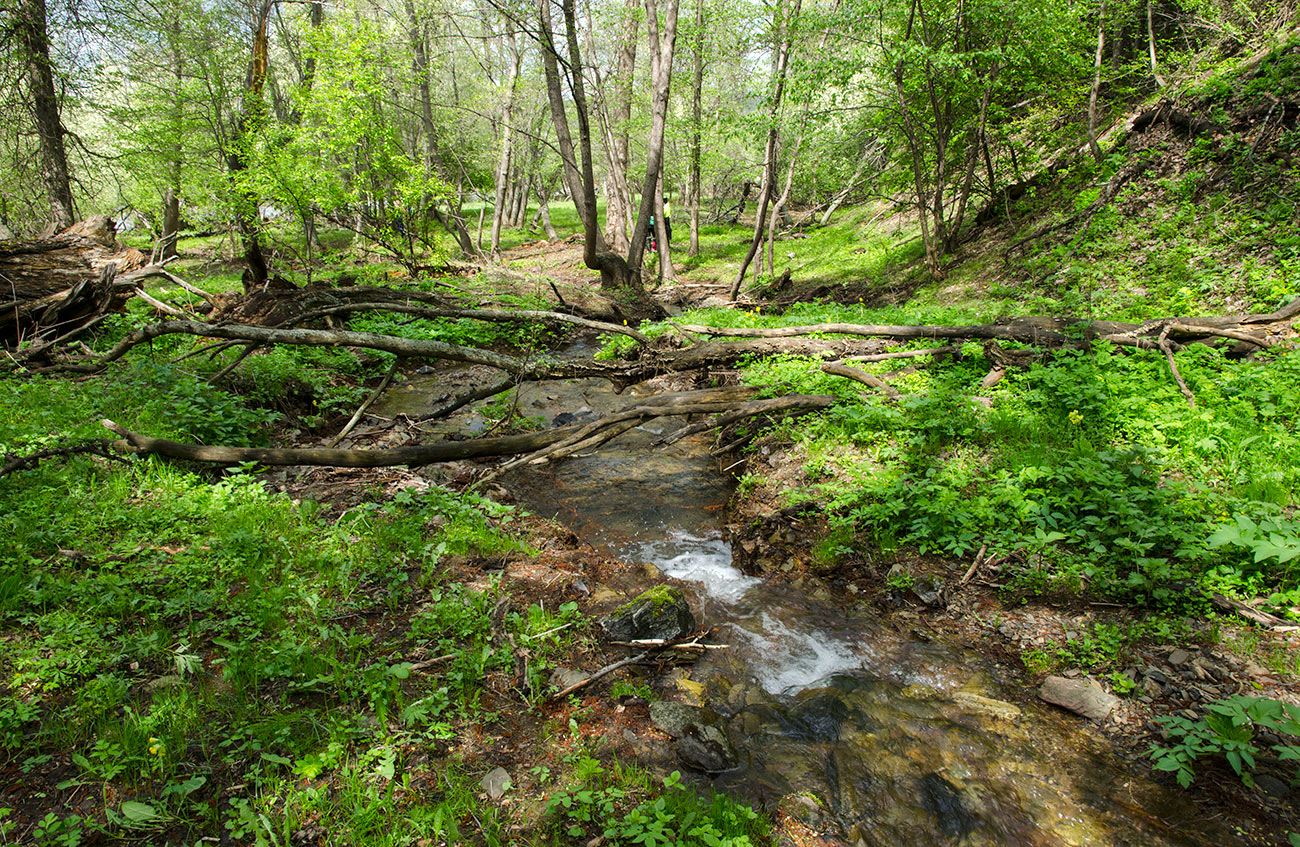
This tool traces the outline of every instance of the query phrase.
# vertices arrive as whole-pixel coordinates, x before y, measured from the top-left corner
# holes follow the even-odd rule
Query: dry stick
[[[832,395],[787,395],[782,397],[756,401],[746,404],[738,409],[722,414],[711,420],[688,425],[664,436],[654,442],[656,446],[669,445],[689,436],[715,428],[725,426],[745,418],[767,413],[790,411],[811,411],[829,406],[837,399]]]
[[[564,313],[538,310],[495,310],[448,308],[404,303],[378,302],[356,302],[324,307],[305,313],[295,318],[294,323],[302,323],[329,315],[362,311],[385,311],[431,318],[456,318],[496,322],[519,321],[533,321],[569,324],[629,336],[642,343],[649,342],[648,337],[638,331],[627,326],[592,320]]]
[[[516,386],[516,380],[509,377],[504,379],[456,397],[450,398],[440,405],[435,407],[428,413],[415,420],[415,423],[425,422],[446,416],[470,403],[497,395]]]
[[[1167,339],[1172,325],[1167,325],[1161,333],[1157,342],[1160,349],[1164,352],[1172,374],[1192,409],[1196,408],[1195,398],[1182,377],[1175,360],[1173,351]]]
[[[443,662],[451,660],[461,654],[454,653],[440,656],[427,660],[412,664],[408,670],[412,672],[421,671],[434,666]]]
[[[1220,594],[1214,594],[1211,599],[1213,604],[1226,611],[1232,611],[1249,620],[1270,628],[1294,628],[1291,622],[1273,615],[1258,610],[1234,598],[1230,598]]]
[[[185,312],[153,297],[138,286],[133,289],[136,296],[143,300],[157,310],[171,316],[184,319],[188,319],[192,316]]]
[[[558,288],[553,281],[548,281],[551,289],[555,295],[561,307],[566,308],[570,308],[564,299]]]
[[[960,585],[964,586],[968,584],[983,562],[988,545],[986,543],[981,546],[973,563],[964,575],[960,581]]]
[[[366,399],[356,411],[345,426],[328,444],[328,448],[334,448],[348,435],[361,419],[365,412],[382,394],[391,382],[398,368],[400,360],[395,358],[389,370],[379,385]]]
[[[90,321],[63,334],[50,341],[41,344],[20,353],[20,359],[25,361],[68,340],[86,332],[109,317],[109,313],[102,313]]]
[[[897,401],[902,395],[895,389],[876,376],[859,369],[832,362],[821,365],[821,372],[850,379],[869,386],[881,392],[891,402]]]
[[[552,695],[549,699],[558,700],[588,685],[596,680],[624,667],[641,662],[664,647],[657,647],[643,651],[638,655],[620,660],[606,666],[597,671],[590,676]]]
[[[177,285],[185,290],[202,298],[211,304],[216,305],[216,299],[213,295],[194,285],[165,269],[162,264],[147,266],[139,270],[118,278],[118,282],[136,282],[152,276],[160,276]]]
[[[201,355],[207,351],[214,355],[241,344],[237,341],[222,341],[203,345],[194,349],[171,360],[169,364],[176,364],[187,359]]]
[[[237,368],[239,364],[262,345],[254,343],[246,344],[243,351],[228,365],[216,373],[205,382],[210,385],[214,385]],[[213,350],[214,354],[221,351]]]
[[[1007,372],[1005,368],[1000,366],[994,366],[981,381],[981,388],[986,389],[994,387],[1005,377]]]
[[[664,395],[644,400],[638,405],[598,422],[601,426],[572,426],[539,432],[462,441],[371,450],[316,448],[249,448],[196,445],[155,438],[132,432],[109,420],[102,421],[103,426],[126,439],[113,447],[126,452],[155,453],[166,457],[231,465],[251,461],[267,465],[316,465],[340,467],[389,467],[399,465],[417,466],[456,460],[529,453],[563,441],[565,446],[585,440],[598,428],[630,419],[696,414],[721,411],[735,406],[735,396],[753,390],[741,387]],[[827,406],[835,398],[825,397]]]
[[[1253,344],[1263,349],[1270,347],[1269,341],[1247,333],[1228,329],[1209,327],[1200,327],[1178,323],[1169,324],[1170,334],[1210,335],[1237,340]]]

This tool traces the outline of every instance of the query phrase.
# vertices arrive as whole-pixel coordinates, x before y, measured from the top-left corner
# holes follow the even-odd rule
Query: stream
[[[698,620],[718,629],[713,639],[730,647],[711,651],[689,670],[708,707],[719,714],[740,758],[740,767],[712,777],[713,784],[758,802],[793,804],[804,819],[854,845],[1174,845],[1241,844],[1231,832],[1207,820],[1183,797],[1141,775],[1108,750],[1107,743],[1080,719],[1035,703],[1013,706],[1016,695],[1002,688],[989,662],[971,651],[898,630],[880,613],[816,586],[803,590],[745,575],[734,567],[722,527],[731,486],[708,451],[707,438],[688,438],[669,447],[654,446],[655,438],[683,424],[678,419],[655,419],[589,454],[515,472],[504,481],[531,510],[565,524],[585,541],[605,547],[629,563],[627,584],[615,587],[633,593],[654,584],[639,565],[649,563],[687,589]],[[520,391],[519,412],[551,421],[562,414],[584,421],[627,403],[635,389],[616,396],[602,380],[530,384]],[[422,386],[417,379],[403,391],[391,392],[381,414],[415,413],[432,398],[435,377]],[[453,425],[472,430],[481,418],[472,410],[461,414]]]

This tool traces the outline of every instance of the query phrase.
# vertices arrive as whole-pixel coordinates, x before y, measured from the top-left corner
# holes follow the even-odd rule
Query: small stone
[[[849,594],[854,595],[858,594],[859,590],[857,585],[853,583],[849,583],[846,589]]]
[[[1064,671],[1062,675],[1071,679],[1076,679],[1083,675],[1082,669],[1076,668],[1072,668]]]
[[[1118,698],[1108,693],[1094,680],[1073,680],[1058,676],[1052,676],[1047,678],[1039,689],[1038,696],[1045,701],[1093,720],[1102,720],[1119,704]]]
[[[1170,665],[1177,667],[1184,665],[1191,658],[1191,654],[1187,651],[1182,649],[1175,649],[1169,656],[1167,660]]]
[[[1147,666],[1143,672],[1144,676],[1158,684],[1163,685],[1168,683],[1169,679],[1166,674],[1152,666]]]
[[[738,757],[734,748],[723,732],[716,726],[705,724],[692,724],[687,729],[686,734],[674,740],[674,747],[680,760],[686,765],[708,773],[715,773],[730,770],[738,765]]]
[[[487,773],[480,781],[480,786],[485,790],[492,801],[498,801],[508,790],[511,786],[511,780],[504,768],[497,767]]]
[[[1160,697],[1162,690],[1162,686],[1152,678],[1148,677],[1143,680],[1142,689],[1145,695],[1142,699],[1147,702],[1150,702],[1152,698]]]

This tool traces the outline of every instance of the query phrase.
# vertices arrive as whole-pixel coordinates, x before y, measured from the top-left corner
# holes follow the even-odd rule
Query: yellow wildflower
[[[1077,426],[1082,423],[1084,416],[1076,409],[1070,412],[1068,416],[1069,421],[1072,425]]]

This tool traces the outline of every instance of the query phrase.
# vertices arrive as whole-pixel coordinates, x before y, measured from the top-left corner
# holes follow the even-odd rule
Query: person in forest
[[[664,220],[664,225],[666,241],[671,244],[672,231],[671,220],[671,200],[669,194],[665,194],[663,206]]]
[[[657,244],[655,222],[655,215],[651,213],[648,220],[647,227],[647,233],[648,249],[652,252],[657,252]]]

